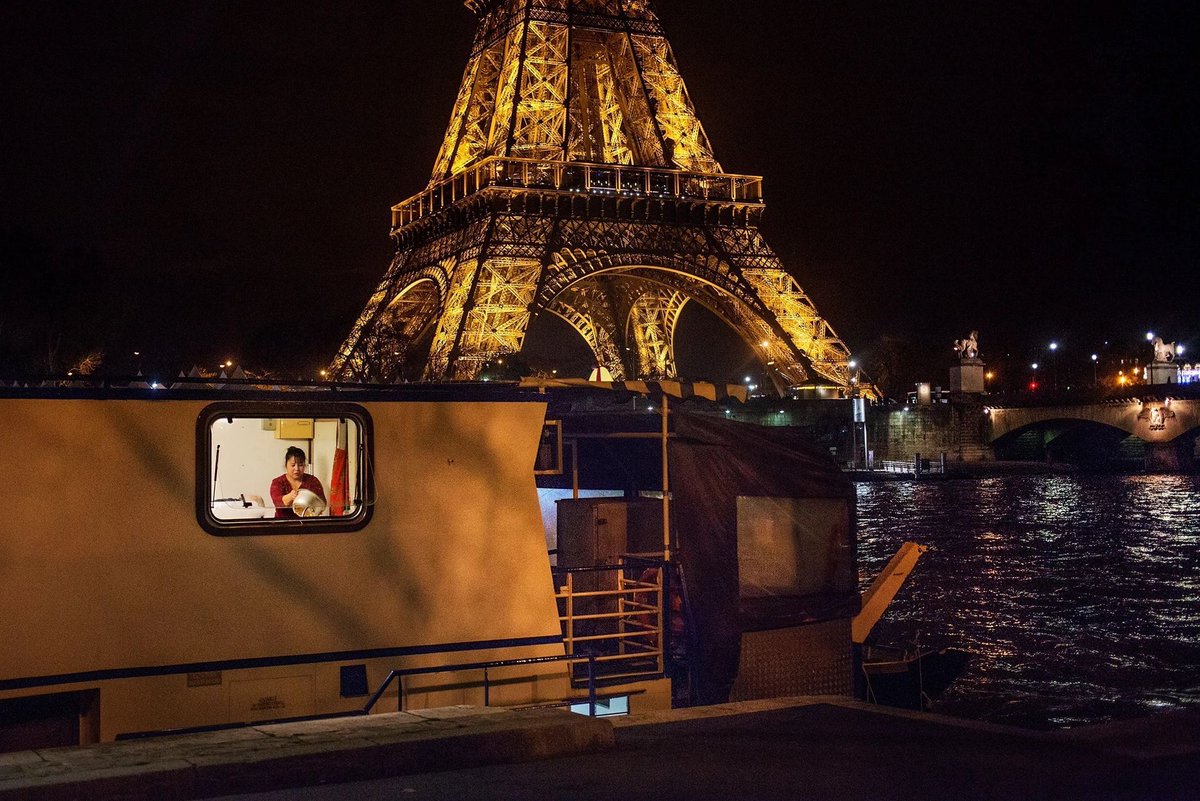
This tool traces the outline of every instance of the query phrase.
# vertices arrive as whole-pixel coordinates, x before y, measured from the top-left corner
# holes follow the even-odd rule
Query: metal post
[[[589,716],[596,717],[596,692],[595,669],[595,658],[594,654],[589,654],[588,659],[588,682],[589,704]]]
[[[579,499],[579,483],[578,460],[578,439],[571,439],[572,465],[572,499]]]
[[[567,623],[566,641],[567,653],[569,655],[574,654],[573,643],[573,626],[574,622],[573,617],[573,572],[568,571],[566,575],[567,580],[566,589],[567,594],[565,608]]]
[[[484,708],[490,706],[490,694],[489,671],[486,666],[484,669]]]
[[[666,611],[668,607],[669,585],[669,578],[667,574],[668,566],[665,562],[658,572],[658,607],[659,657],[658,662],[659,672],[665,672],[665,662],[670,644],[670,631]]]
[[[668,421],[669,405],[668,396],[664,393],[662,397],[661,414],[661,447],[662,469],[662,501],[663,523],[663,559],[666,563],[671,559],[670,542],[669,503],[669,479],[668,456]]]
[[[869,471],[873,469],[873,462],[871,458],[871,452],[869,448],[867,425],[864,418],[863,429],[863,441],[864,463],[864,467]]]
[[[852,425],[851,429],[852,439],[852,447],[850,463],[851,470],[856,469],[857,465],[857,423],[854,419],[852,410]]]

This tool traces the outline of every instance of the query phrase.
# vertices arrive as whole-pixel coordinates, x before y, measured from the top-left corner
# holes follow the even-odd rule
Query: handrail
[[[599,662],[626,662],[637,671],[621,675],[654,675],[664,673],[666,668],[664,597],[664,565],[663,560],[624,556],[619,564],[555,568],[556,593],[567,654],[590,653]],[[626,577],[627,570],[642,571],[651,568],[656,570],[656,578],[651,581]],[[653,670],[643,663],[653,659]],[[615,581],[605,577],[616,573]]]
[[[490,684],[489,669],[496,668],[564,661],[580,662],[586,660],[588,664],[588,693],[589,715],[595,718],[596,696],[595,671],[595,657],[591,655],[580,655],[567,654],[559,655],[455,664],[412,668],[392,669],[380,687],[370,698],[362,709],[362,714],[369,714],[373,708],[393,681],[407,676],[483,669],[484,707],[490,706]],[[404,695],[400,693],[398,699],[398,712]]]
[[[692,172],[662,167],[492,156],[462,170],[393,206],[392,229],[398,229],[485,189],[496,187],[616,196],[673,198],[759,205],[763,203],[762,176],[721,173]]]

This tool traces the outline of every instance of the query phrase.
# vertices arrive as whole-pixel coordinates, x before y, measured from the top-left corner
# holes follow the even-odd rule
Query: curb
[[[606,720],[590,718],[558,709],[510,710],[453,707],[412,712],[289,723],[97,745],[0,754],[0,801],[63,801],[67,799],[180,800],[449,770],[490,764],[522,762],[611,749],[614,745],[613,726]]]

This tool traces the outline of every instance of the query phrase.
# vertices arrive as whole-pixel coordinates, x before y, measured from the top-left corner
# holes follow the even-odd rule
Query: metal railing
[[[661,561],[626,558],[619,565],[555,569],[556,595],[566,651],[569,656],[585,656],[600,664],[603,678],[611,680],[663,675],[665,670],[664,625],[664,572]]]
[[[574,656],[567,654],[559,655],[443,665],[397,669],[392,670],[378,689],[370,698],[361,710],[361,714],[369,714],[392,683],[408,676],[481,670],[485,707],[490,706],[491,675],[490,670],[498,668],[507,668],[555,662],[586,662],[586,680],[589,715],[595,717],[597,694],[596,687],[595,658],[588,656]],[[397,695],[397,711],[402,711],[404,693],[401,687]],[[576,704],[579,699],[567,699],[557,706]]]
[[[395,230],[448,207],[460,200],[490,187],[512,188],[613,196],[683,199],[761,205],[763,198],[761,176],[714,173],[697,173],[652,167],[514,158],[488,157],[392,207],[392,225]]]
[[[874,468],[883,472],[912,475],[935,474],[945,473],[944,453],[940,458],[928,458],[916,457],[910,460],[884,460],[875,462]]]

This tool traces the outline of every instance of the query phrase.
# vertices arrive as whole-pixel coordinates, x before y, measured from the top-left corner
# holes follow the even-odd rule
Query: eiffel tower
[[[480,19],[453,112],[427,188],[391,209],[395,257],[333,361],[329,372],[338,379],[370,382],[472,380],[490,360],[520,352],[531,317],[548,312],[559,316],[583,337],[596,359],[616,379],[675,379],[674,337],[680,312],[690,300],[708,307],[754,349],[780,392],[807,383],[850,387],[849,352],[766,242],[757,227],[764,209],[761,177],[723,172],[697,116],[663,29],[648,0],[465,0]]]

